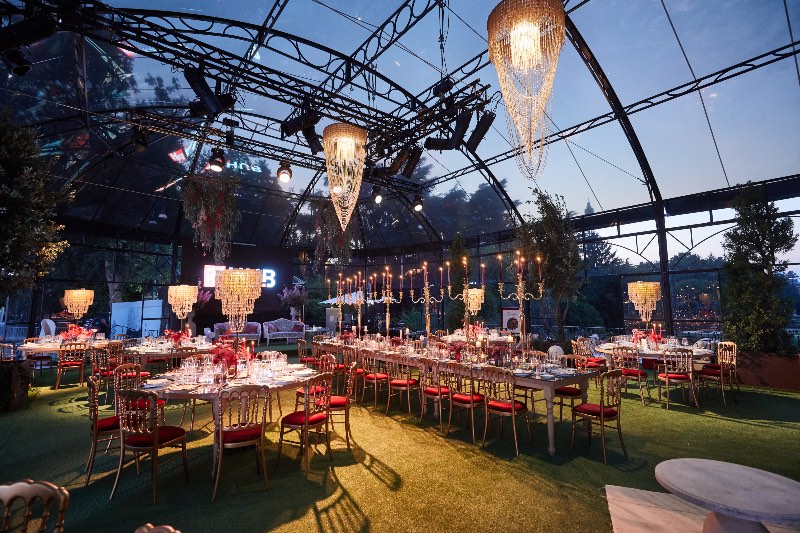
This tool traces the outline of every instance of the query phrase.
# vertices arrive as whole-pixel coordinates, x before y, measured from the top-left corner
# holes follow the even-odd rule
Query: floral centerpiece
[[[168,329],[164,329],[164,337],[172,341],[173,345],[177,347],[181,345],[183,339],[187,339],[190,338],[190,334],[185,331],[175,331]]]
[[[211,291],[207,290],[199,290],[197,298],[197,308],[200,309],[211,300]]]
[[[67,330],[59,334],[63,340],[68,341],[72,341],[76,340],[81,337],[88,337],[93,335],[97,330],[95,329],[88,329],[81,327],[76,324],[69,324]]]
[[[308,295],[301,285],[296,285],[291,288],[285,287],[282,292],[278,293],[278,297],[284,307],[289,307],[292,320],[296,320],[300,308],[308,303]]]
[[[239,347],[238,351],[230,344],[217,343],[212,351],[214,364],[224,364],[228,370],[228,374],[233,377],[235,377],[237,369],[238,359],[241,355],[250,360],[251,354],[243,345]]]

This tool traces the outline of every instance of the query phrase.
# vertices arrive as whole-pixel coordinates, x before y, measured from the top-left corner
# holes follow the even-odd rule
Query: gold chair
[[[0,485],[0,500],[5,508],[2,520],[1,532],[18,531],[26,532],[33,517],[34,510],[38,510],[40,506],[34,502],[42,500],[41,513],[36,520],[40,522],[39,532],[46,532],[51,511],[51,507],[55,502],[57,512],[53,528],[53,533],[63,533],[65,514],[70,502],[69,492],[63,487],[59,487],[47,481],[35,481],[26,479],[13,483]],[[24,506],[21,520],[15,517],[17,513],[12,513],[12,507],[17,500],[21,500]]]
[[[374,394],[374,408],[377,408],[377,402],[379,393],[384,386],[388,387],[389,375],[381,368],[380,363],[376,357],[375,353],[369,350],[362,350],[362,365],[364,369],[364,387],[362,390],[361,403],[363,404],[364,397],[367,386],[372,386]]]
[[[638,349],[631,347],[617,346],[613,348],[613,362],[616,369],[620,369],[622,373],[624,386],[627,393],[627,384],[629,380],[636,380],[639,387],[640,397],[643,406],[644,402],[642,380],[647,388],[648,397],[651,397],[650,388],[647,371],[642,368],[641,358]]]
[[[99,384],[103,384],[105,391],[105,399],[104,404],[107,400],[109,395],[110,387],[113,383],[113,369],[118,366],[116,362],[112,362],[111,356],[108,349],[104,348],[94,348],[89,350],[89,354],[91,363],[91,376],[96,377]]]
[[[13,344],[7,343],[0,343],[0,362],[13,362],[15,358],[15,349]]]
[[[453,362],[445,364],[444,368],[439,370],[443,372],[446,385],[450,393],[450,405],[447,429],[445,433],[448,436],[450,428],[454,409],[459,410],[459,419],[460,417],[460,412],[465,410],[469,411],[473,445],[475,442],[475,407],[483,405],[485,398],[484,394],[477,392],[481,385],[474,378],[471,367]]]
[[[27,356],[27,360],[31,362],[33,367],[33,376],[35,379],[36,369],[38,365],[40,377],[43,370],[43,364],[47,361],[50,372],[52,372],[53,365],[52,364],[53,361],[51,353],[33,353]],[[29,344],[38,342],[41,339],[38,337],[24,338],[23,344]]]
[[[663,382],[666,389],[666,408],[669,409],[669,392],[670,386],[678,386],[681,388],[682,396],[685,402],[685,387],[688,385],[691,397],[695,405],[699,410],[699,404],[696,393],[695,386],[695,373],[693,367],[693,359],[694,357],[692,349],[678,348],[672,348],[664,351],[663,356],[663,363],[656,366],[656,377],[658,385],[658,389],[659,403],[661,400],[661,386]]]
[[[88,391],[88,405],[91,424],[92,440],[89,457],[86,468],[87,474],[85,486],[89,484],[94,463],[97,452],[97,447],[98,443],[109,443],[104,453],[108,453],[112,443],[119,437],[119,417],[115,415],[101,418],[99,416],[99,380],[97,376],[91,376],[87,379]]]
[[[307,341],[303,339],[297,339],[297,348],[299,360],[299,363],[311,367],[315,362],[314,357],[309,355],[309,349],[308,351]]]
[[[317,362],[316,367],[320,373],[330,373],[333,375],[335,367],[337,363],[335,357],[330,354],[322,354]],[[306,401],[306,387],[302,386],[296,389],[296,400],[294,410],[297,411],[300,405]],[[321,391],[313,391],[316,393],[323,392]]]
[[[493,415],[497,415],[500,425],[502,438],[503,421],[506,417],[510,417],[512,426],[516,455],[519,456],[519,451],[516,424],[517,416],[523,416],[525,420],[529,438],[532,444],[532,437],[530,429],[530,421],[527,415],[528,411],[526,404],[517,400],[515,396],[515,383],[512,371],[506,369],[493,367],[485,367],[482,373],[487,385],[487,391],[484,404],[485,408],[485,420],[482,446],[485,445],[486,437]]]
[[[583,419],[587,424],[587,431],[589,442],[591,444],[592,423],[597,422],[600,428],[601,442],[604,464],[608,465],[605,442],[605,427],[616,427],[625,458],[628,456],[621,430],[620,418],[621,412],[621,391],[623,383],[622,371],[618,369],[601,374],[599,380],[599,389],[600,403],[582,403],[572,408],[572,419],[571,452],[574,448],[575,436],[578,419]]]
[[[360,386],[363,391],[364,381],[364,369],[359,362],[358,351],[357,347],[348,347],[343,349],[342,353],[343,359],[343,363],[348,370],[351,367],[352,363],[357,363],[355,372],[353,393],[357,395]]]
[[[443,418],[442,413],[444,400],[450,401],[450,391],[448,387],[442,384],[440,375],[438,369],[438,364],[435,360],[427,358],[418,358],[420,386],[420,402],[421,406],[420,419],[423,417],[426,405],[428,400],[432,400],[436,406],[440,428],[440,433],[443,433]]]
[[[733,384],[736,383],[737,390],[739,390],[737,367],[737,345],[733,342],[724,341],[717,344],[717,363],[704,365],[698,374],[699,386],[709,382],[714,382],[723,400],[723,405],[727,406],[725,396],[725,383],[727,382],[733,400],[738,403],[733,392]]]
[[[186,482],[189,478],[188,465],[188,457],[186,449],[186,431],[181,427],[163,425],[159,426],[156,414],[158,398],[155,392],[139,390],[119,390],[115,391],[119,408],[120,434],[121,440],[119,464],[110,499],[114,497],[125,461],[126,452],[133,453],[138,467],[139,457],[143,454],[149,454],[151,462],[151,486],[153,503],[157,503],[157,491],[158,467],[177,458],[173,457],[159,465],[159,451],[166,448],[180,448]]]
[[[276,462],[277,467],[285,434],[290,431],[298,431],[300,435],[300,445],[303,458],[301,462],[307,471],[309,461],[308,456],[310,433],[313,429],[318,439],[320,431],[324,430],[329,458],[332,462],[329,430],[330,410],[330,395],[332,383],[332,373],[324,373],[307,380],[304,386],[305,391],[303,409],[283,416],[280,423],[280,432]]]
[[[554,403],[559,404],[559,419],[563,421],[563,409],[565,401],[569,400],[571,409],[575,407],[575,402],[582,400],[582,390],[576,386],[564,386],[554,389]],[[586,358],[580,355],[562,355],[561,360],[562,366],[566,368],[575,368],[581,370],[585,370]]]
[[[388,414],[393,395],[399,395],[401,404],[404,392],[407,396],[408,412],[411,416],[411,392],[419,389],[419,379],[412,376],[412,371],[413,367],[409,357],[395,354],[387,357],[386,366],[386,372],[389,376],[388,383],[388,393],[386,410],[386,414]]]
[[[224,450],[251,446],[255,447],[257,463],[261,470],[264,482],[265,489],[269,489],[264,453],[265,438],[264,436],[269,398],[269,391],[268,387],[256,385],[247,385],[232,388],[221,393],[220,398],[219,410],[215,418],[215,431],[214,435],[217,454],[214,486],[211,501],[215,501],[221,475]]]
[[[126,363],[116,367],[113,372],[113,378],[115,397],[114,403],[116,416],[121,416],[121,411],[117,394],[120,390],[138,390],[142,384],[143,380],[149,377],[149,372],[141,372],[141,365],[130,363]],[[162,424],[165,424],[165,409],[166,401],[162,399],[157,399],[157,406],[160,411]],[[143,404],[142,408],[146,407],[149,404]]]
[[[345,375],[346,379],[345,390],[344,396],[334,395],[330,396],[329,400],[329,408],[331,428],[334,428],[334,416],[343,416],[344,420],[347,448],[350,449],[350,439],[351,435],[350,422],[350,409],[357,376],[358,362],[352,361]],[[324,401],[323,398],[317,401]]]
[[[65,343],[61,345],[58,353],[57,374],[55,389],[58,390],[63,372],[70,370],[77,370],[79,373],[79,385],[82,386],[84,376],[86,353],[86,343]]]

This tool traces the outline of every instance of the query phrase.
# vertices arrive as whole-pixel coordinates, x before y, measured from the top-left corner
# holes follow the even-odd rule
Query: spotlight
[[[278,168],[277,175],[278,181],[285,184],[289,183],[292,177],[292,171],[290,166],[287,161],[281,161]]]
[[[148,136],[146,131],[137,126],[133,130],[131,142],[136,152],[142,152],[146,150],[149,144]]]
[[[387,169],[389,175],[394,175],[400,172],[401,166],[408,160],[410,156],[410,152],[408,147],[404,146],[398,153],[390,165]]]
[[[422,154],[422,150],[416,145],[412,150],[408,160],[401,174],[408,179],[410,179],[420,160]]]
[[[2,53],[2,61],[11,73],[16,76],[22,76],[26,74],[31,70],[31,62],[26,58],[21,49],[12,49]]]
[[[447,77],[441,80],[431,88],[431,93],[438,98],[443,98],[445,94],[451,90],[454,85],[454,83],[451,78]]]
[[[234,131],[233,129],[226,131],[226,140],[225,142],[228,147],[233,148],[235,145],[235,136]]]
[[[195,117],[204,116],[210,117],[215,116],[222,111],[232,109],[235,103],[235,96],[231,94],[215,95],[205,79],[202,69],[195,67],[186,67],[183,75],[198,98],[198,100],[191,102],[189,106],[190,114]]]
[[[210,169],[216,172],[221,172],[224,167],[226,163],[224,152],[221,147],[214,147],[211,151],[211,156],[209,160],[208,165]]]
[[[422,198],[420,194],[416,194],[412,205],[415,212],[421,212],[423,208],[423,202]]]
[[[382,202],[383,198],[380,187],[376,185],[374,185],[372,191],[372,197],[375,203],[379,205]]]
[[[430,150],[446,150],[450,149],[450,138],[427,138],[424,144],[425,149]]]
[[[496,117],[495,112],[486,112],[481,115],[477,122],[474,130],[465,144],[465,148],[470,152],[474,152],[487,133],[493,122]]]
[[[309,128],[313,128],[321,119],[321,115],[313,110],[309,110],[304,112],[293,118],[283,121],[280,126],[282,139],[295,134],[302,130]]]
[[[464,110],[457,117],[451,138],[450,139],[450,149],[457,149],[463,140],[467,129],[469,126],[471,119],[471,112]]]
[[[57,30],[57,21],[52,17],[48,15],[40,15],[25,19],[0,29],[0,52],[6,52],[16,48],[29,45],[42,40],[55,34]]]
[[[319,136],[316,132],[314,127],[313,126],[302,129],[302,133],[313,155],[323,151],[323,146]]]

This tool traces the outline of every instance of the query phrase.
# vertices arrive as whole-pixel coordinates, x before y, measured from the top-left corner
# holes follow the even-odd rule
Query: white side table
[[[800,482],[769,472],[741,465],[719,461],[690,458],[682,458],[664,461],[656,466],[655,475],[658,482],[671,493],[689,502],[711,511],[704,523],[703,532],[733,532],[742,533],[767,531],[762,522],[779,525],[797,526],[800,522]]]

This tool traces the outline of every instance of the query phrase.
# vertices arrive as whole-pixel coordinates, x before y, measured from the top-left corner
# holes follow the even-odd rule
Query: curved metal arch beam
[[[669,273],[669,259],[666,235],[665,210],[661,193],[651,167],[626,110],[613,87],[590,48],[568,14],[565,19],[566,33],[568,38],[606,98],[626,136],[639,165],[648,188],[653,206],[659,245],[659,267],[664,305],[664,309],[668,334],[673,334],[673,322]]]
[[[323,174],[323,170],[318,170],[312,177],[298,201],[285,226],[279,246],[281,248],[285,248],[293,225],[303,205],[307,200],[309,195],[313,191]]]
[[[422,225],[428,235],[430,242],[442,243],[442,239],[441,234],[436,231],[432,224],[424,213],[415,211],[405,195],[399,194],[398,198],[400,202]]]
[[[691,247],[687,247],[684,245],[687,249],[676,261],[672,266],[673,269],[679,265],[694,249],[704,242],[720,234],[729,230],[729,229],[734,226],[730,225],[723,228],[718,231],[711,234],[699,241],[693,244]],[[672,237],[677,240],[679,240],[673,235]]]

